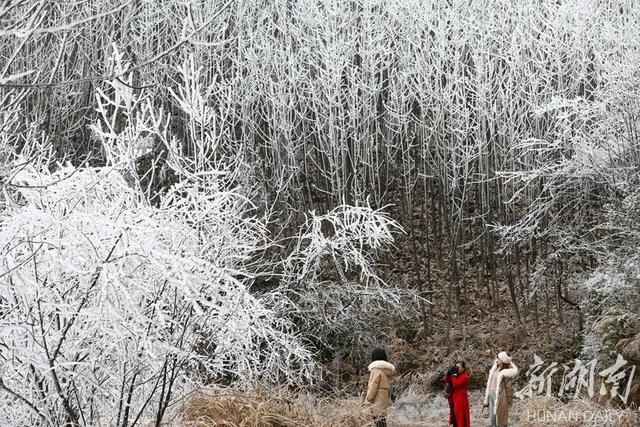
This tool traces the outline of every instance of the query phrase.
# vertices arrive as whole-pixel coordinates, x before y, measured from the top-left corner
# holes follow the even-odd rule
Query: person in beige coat
[[[395,366],[387,361],[387,356],[385,352],[382,348],[375,348],[372,353],[372,362],[367,366],[370,373],[365,400],[366,403],[371,404],[371,410],[375,427],[387,427],[386,420],[387,411],[390,404],[390,392],[391,378],[395,372]]]
[[[489,407],[489,411],[492,427],[507,427],[509,411],[513,398],[513,389],[512,380],[518,375],[518,369],[506,352],[502,351],[498,355],[489,373],[483,407]]]

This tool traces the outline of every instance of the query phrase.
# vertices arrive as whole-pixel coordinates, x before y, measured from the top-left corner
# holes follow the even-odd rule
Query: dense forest
[[[0,425],[159,425],[175,420],[186,397],[208,386],[246,392],[263,386],[357,393],[367,353],[376,345],[385,345],[405,375],[396,383],[406,385],[462,357],[475,367],[480,387],[489,354],[508,349],[525,369],[536,354],[560,362],[596,359],[611,362],[621,353],[631,365],[640,363],[640,3],[630,0],[252,0],[83,0],[79,1],[7,0],[0,2],[0,272]],[[636,380],[626,403],[640,404],[640,383]]]

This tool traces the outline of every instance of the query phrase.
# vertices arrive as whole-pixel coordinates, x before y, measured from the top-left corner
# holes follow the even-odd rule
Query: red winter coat
[[[469,374],[465,371],[458,375],[447,375],[443,380],[449,384],[450,384],[452,390],[448,397],[451,410],[449,420],[449,424],[452,424],[456,427],[470,427],[470,410],[468,398],[468,394]]]

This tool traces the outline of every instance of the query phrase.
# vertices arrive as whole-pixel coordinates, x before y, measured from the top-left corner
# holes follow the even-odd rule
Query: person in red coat
[[[469,374],[466,370],[466,366],[464,361],[458,361],[454,369],[449,370],[443,379],[444,382],[448,384],[450,391],[448,398],[450,408],[449,425],[455,427],[470,427],[470,410],[468,396]]]

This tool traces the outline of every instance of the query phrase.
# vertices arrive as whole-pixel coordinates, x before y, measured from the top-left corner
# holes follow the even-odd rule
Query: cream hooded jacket
[[[395,366],[388,362],[380,360],[371,363],[368,367],[370,374],[365,401],[373,405],[373,416],[384,416],[390,404],[389,391],[390,393],[390,378],[395,372]]]
[[[494,412],[496,415],[500,412],[508,411],[509,402],[500,402],[500,394],[501,384],[505,378],[511,380],[517,376],[518,372],[517,366],[512,362],[510,363],[510,367],[498,371],[497,363],[495,361],[489,373],[485,394],[484,405],[488,405],[489,393],[492,376],[497,374],[496,383],[496,401],[494,407]]]

